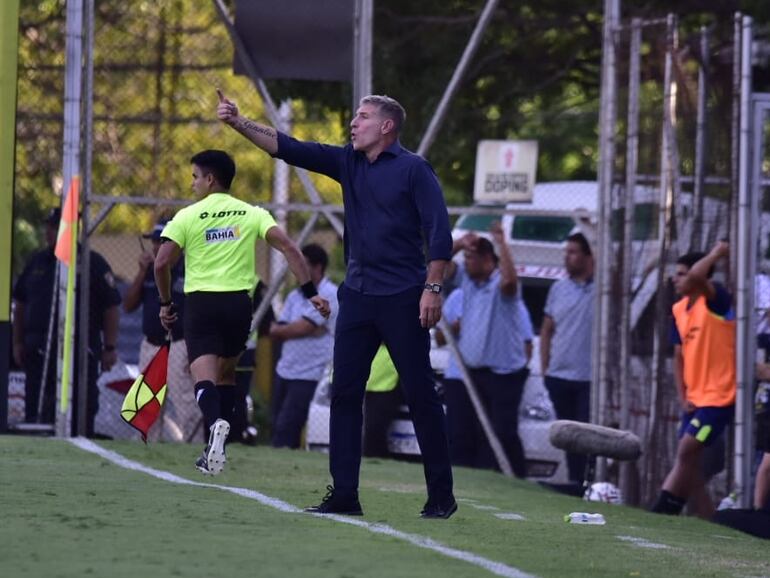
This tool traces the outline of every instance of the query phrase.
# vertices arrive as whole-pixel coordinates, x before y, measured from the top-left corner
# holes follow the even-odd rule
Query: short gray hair
[[[369,104],[377,106],[383,116],[393,120],[396,132],[399,132],[406,118],[406,112],[402,105],[394,99],[386,95],[368,95],[361,99],[359,106]]]

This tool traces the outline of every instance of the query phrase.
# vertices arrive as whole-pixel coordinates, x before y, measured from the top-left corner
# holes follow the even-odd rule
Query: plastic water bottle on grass
[[[721,500],[716,510],[739,509],[739,494],[737,491],[733,491],[727,496]]]
[[[601,525],[605,525],[606,522],[602,514],[596,513],[573,512],[564,517],[565,522],[576,524]]]

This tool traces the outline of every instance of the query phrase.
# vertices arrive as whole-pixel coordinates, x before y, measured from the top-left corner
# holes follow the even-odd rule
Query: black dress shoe
[[[428,500],[420,514],[420,518],[433,519],[447,519],[453,515],[457,511],[458,507],[456,502],[452,497],[451,501],[447,501],[444,505]]]
[[[358,499],[357,492],[343,494],[337,491],[331,486],[327,486],[327,494],[318,505],[305,508],[305,512],[324,514],[335,514],[359,516],[364,515]]]

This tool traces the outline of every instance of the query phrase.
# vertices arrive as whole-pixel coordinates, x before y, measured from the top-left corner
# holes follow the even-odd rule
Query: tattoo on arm
[[[271,138],[275,138],[277,136],[275,130],[269,127],[264,126],[257,123],[248,119],[244,119],[242,122],[240,127],[244,133],[255,133],[264,135]]]

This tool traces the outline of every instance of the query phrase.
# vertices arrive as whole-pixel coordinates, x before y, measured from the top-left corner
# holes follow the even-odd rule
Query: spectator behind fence
[[[329,261],[326,251],[319,245],[312,243],[303,247],[302,251],[310,271],[311,280],[316,286],[320,295],[329,301],[331,313],[327,319],[319,314],[305,298],[298,287],[289,294],[277,322],[270,325],[270,337],[282,342],[281,356],[276,367],[272,398],[273,447],[299,448],[302,429],[307,420],[309,407],[317,385],[332,358],[334,342],[334,329],[338,310],[337,297],[338,287],[324,275]]]
[[[661,492],[651,511],[658,513],[678,515],[687,502],[691,500],[698,517],[710,518],[715,509],[706,489],[702,471],[704,447],[712,445],[722,434],[733,418],[736,389],[735,356],[736,339],[735,320],[731,295],[721,284],[711,281],[715,262],[729,254],[729,245],[720,241],[709,254],[690,253],[678,258],[674,280],[675,291],[682,298],[673,305],[672,340],[674,344],[674,376],[681,405],[683,409],[675,464],[664,481]]]
[[[51,424],[55,421],[58,344],[58,307],[54,301],[57,272],[57,261],[54,252],[61,213],[59,207],[51,210],[45,222],[46,248],[33,254],[28,260],[14,288],[13,294],[14,304],[13,345],[14,361],[25,371],[25,421]],[[99,393],[97,382],[100,370],[109,370],[117,360],[115,348],[118,330],[120,297],[111,268],[99,253],[91,250],[89,277],[88,373],[86,435],[91,438],[95,435],[94,422],[99,406]],[[77,383],[79,356],[78,349],[79,337],[76,323],[72,395],[72,432],[77,432],[79,389]],[[78,291],[75,313],[76,320],[80,303]],[[42,411],[37,413],[42,389]]]
[[[199,428],[202,417],[195,400],[194,384],[190,373],[186,346],[184,342],[182,324],[175,324],[172,329],[168,365],[167,394],[164,404],[161,426],[152,433],[153,438],[169,441],[191,441]],[[157,352],[166,339],[167,333],[161,324],[159,318],[160,306],[155,282],[153,264],[161,244],[161,234],[167,220],[160,220],[151,231],[142,236],[152,243],[151,251],[144,251],[139,258],[139,266],[136,276],[124,295],[123,308],[128,314],[142,306],[142,330],[144,337],[140,347],[139,368],[144,369]],[[184,263],[180,259],[171,271],[171,287],[172,297],[178,314],[183,317],[184,307]]]
[[[259,239],[264,239],[286,257],[290,269],[301,285],[303,294],[323,316],[329,316],[328,302],[319,295],[300,251],[267,211],[232,197],[229,191],[235,172],[235,162],[225,151],[207,150],[192,156],[192,190],[200,200],[178,212],[161,233],[162,243],[154,264],[156,282],[159,294],[161,325],[169,331],[178,320],[172,297],[171,270],[184,251],[185,267],[185,297],[184,336],[196,391],[196,398],[209,432],[209,442],[195,465],[204,474],[217,475],[223,470],[226,459],[224,448],[237,402],[235,368],[250,332],[252,307],[252,294],[256,286],[255,245]]]
[[[449,429],[450,441],[450,453],[454,465],[465,465],[473,467],[483,458],[479,453],[479,446],[484,447],[486,436],[470,399],[467,395],[461,372],[454,354],[450,352],[443,376],[444,390],[451,388],[452,395],[464,397],[467,405],[455,404],[455,416],[449,416],[451,420],[457,416],[459,423],[452,428],[452,420]],[[460,336],[463,302],[463,291],[459,288],[450,293],[444,303],[443,316],[456,341]],[[530,315],[523,299],[518,299],[519,313],[522,324],[522,332],[526,362],[528,364],[532,355],[534,333]],[[437,331],[436,337],[439,345],[444,345],[446,341],[441,331]],[[473,422],[473,428],[463,431],[463,423]],[[467,413],[464,417],[460,417],[463,413]]]
[[[398,380],[398,374],[386,346],[381,344],[372,362],[371,370],[367,381],[364,408],[364,428],[363,455],[369,457],[386,457],[390,455],[388,443],[388,433],[390,425],[397,417],[401,407],[405,402]]]
[[[406,111],[391,97],[375,95],[364,96],[350,124],[351,143],[343,147],[298,140],[239,115],[237,106],[219,93],[217,117],[266,152],[293,165],[324,174],[341,183],[344,201],[346,278],[339,291],[340,310],[336,327],[330,427],[330,470],[334,483],[321,503],[307,510],[316,513],[362,515],[358,492],[362,446],[362,407],[367,376],[379,345],[384,342],[391,353],[412,412],[412,416],[423,459],[428,498],[420,515],[424,518],[448,518],[457,510],[446,433],[445,417],[436,389],[429,357],[430,343],[429,329],[439,321],[441,313],[441,283],[451,251],[451,236],[447,210],[438,180],[427,161],[403,148],[398,140]]]
[[[594,307],[593,258],[589,243],[582,233],[576,233],[568,237],[565,250],[564,264],[569,278],[556,281],[550,288],[546,301],[540,335],[541,372],[558,419],[590,422],[590,396],[592,327]],[[567,453],[567,463],[569,479],[578,482],[584,479],[587,456],[581,454]]]
[[[236,367],[236,396],[235,407],[228,442],[238,442],[247,445],[257,445],[258,429],[254,416],[261,408],[259,397],[256,399],[250,395],[257,359],[257,342],[259,337],[269,335],[270,327],[275,318],[272,306],[268,306],[257,327],[248,338],[245,351],[238,360]],[[253,297],[253,312],[257,311],[265,294],[266,286],[262,280],[258,280]],[[272,372],[275,363],[270,363],[270,371]]]
[[[449,276],[463,292],[462,319],[459,335],[458,348],[494,430],[502,445],[515,475],[521,478],[526,477],[526,463],[522,444],[518,434],[519,406],[528,374],[525,343],[527,322],[522,319],[518,280],[512,254],[503,234],[500,224],[496,221],[490,230],[500,252],[499,260],[492,244],[488,239],[469,233],[454,242],[453,253],[464,250],[464,264],[451,263],[448,269]],[[456,380],[449,380],[445,392],[450,439],[456,441],[452,453],[457,463],[479,467],[497,468],[497,462],[477,420],[464,385]],[[466,439],[458,446],[459,436],[472,436],[473,445]]]

